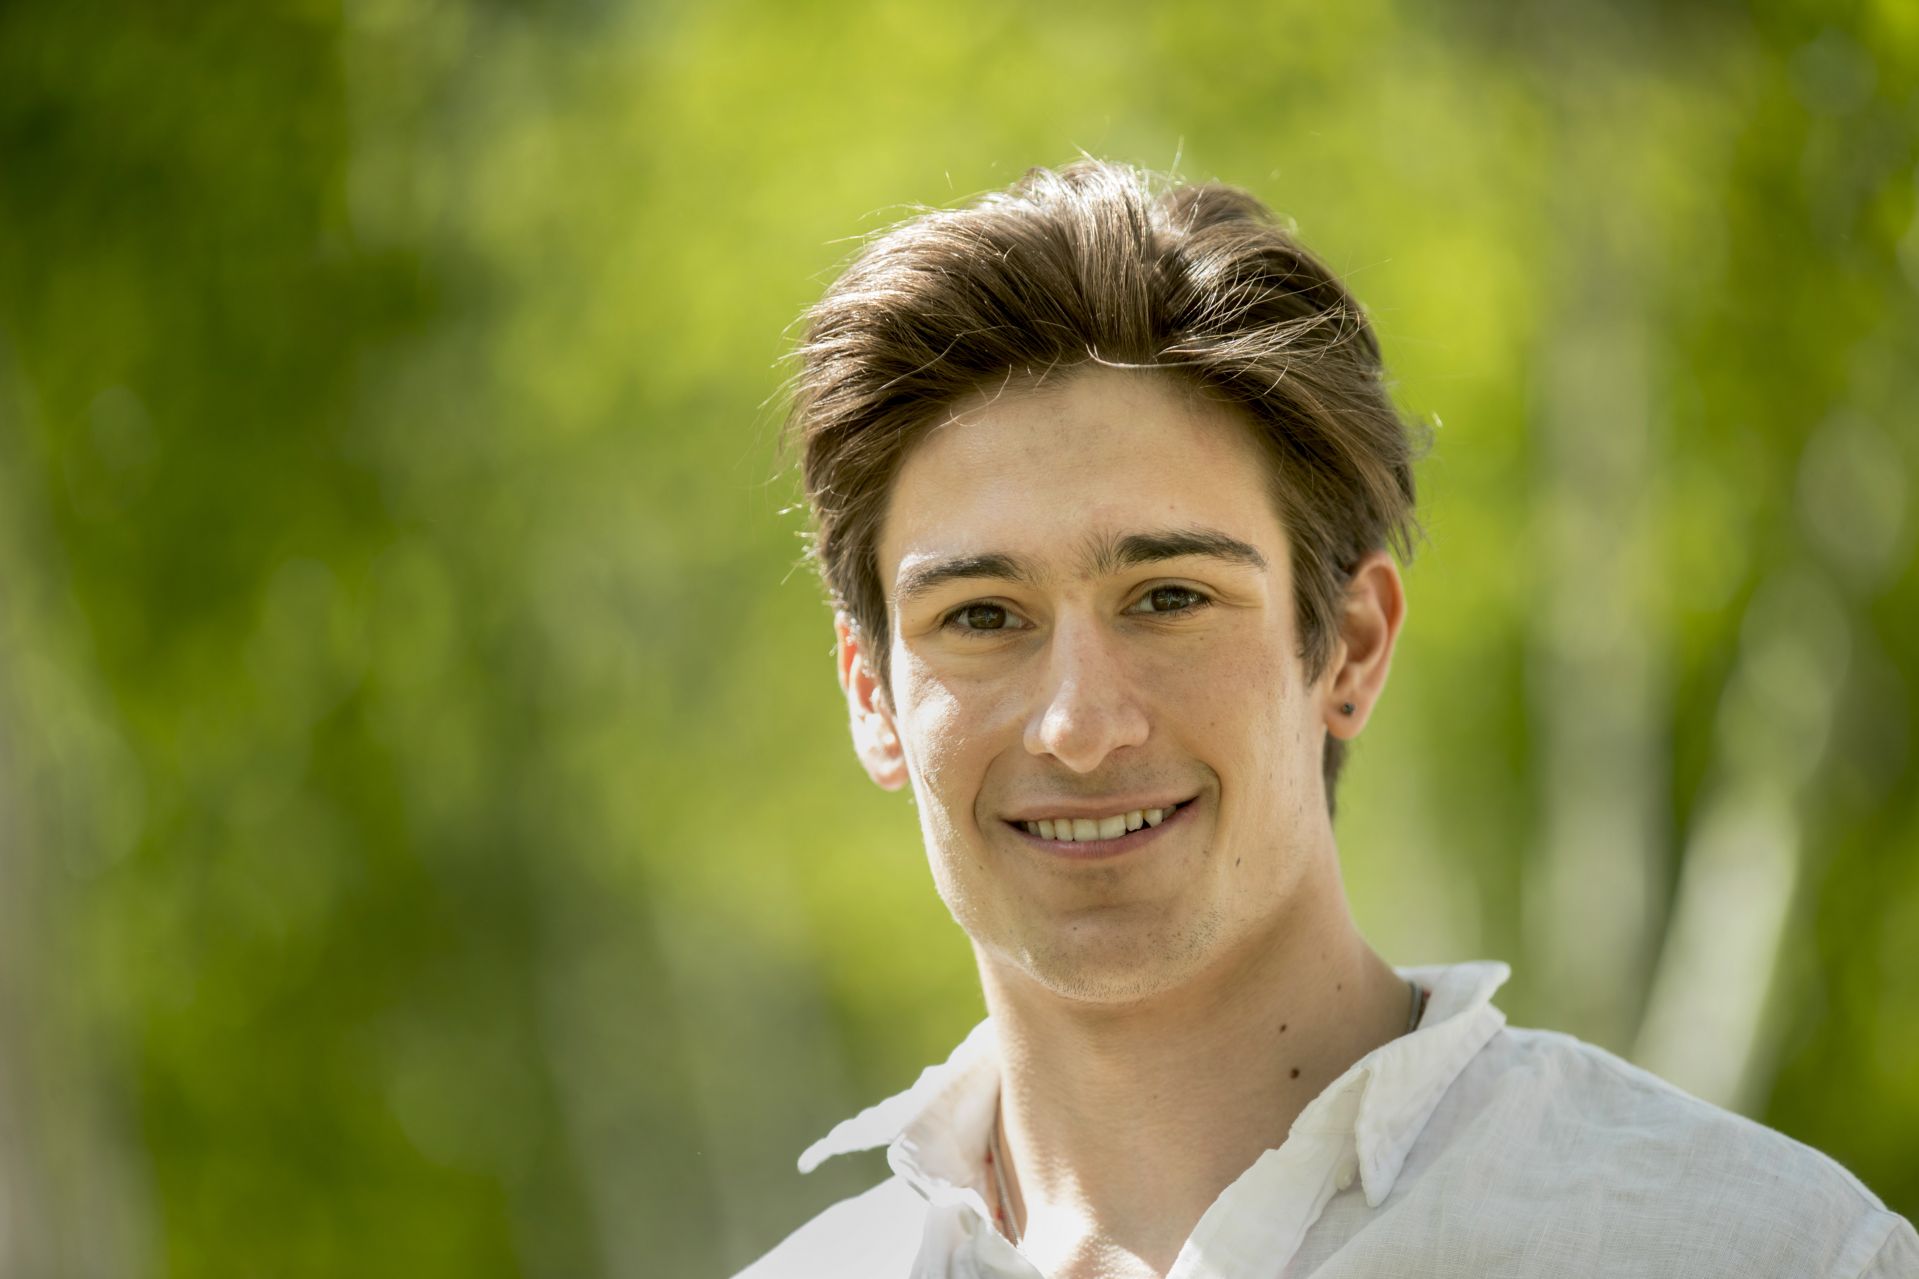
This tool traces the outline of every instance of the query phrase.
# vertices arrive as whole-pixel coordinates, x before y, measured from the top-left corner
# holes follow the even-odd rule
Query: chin
[[[1215,912],[1170,928],[1163,919],[1142,925],[1137,921],[1109,917],[1125,913],[1112,910],[1107,918],[1085,917],[1017,947],[992,947],[1006,964],[1062,1000],[1114,1006],[1135,1003],[1177,988],[1204,968],[1218,938],[1221,920]]]

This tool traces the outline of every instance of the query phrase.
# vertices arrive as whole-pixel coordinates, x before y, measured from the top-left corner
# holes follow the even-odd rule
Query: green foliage
[[[844,745],[825,622],[775,443],[789,326],[863,232],[1086,151],[1246,184],[1290,215],[1370,305],[1407,407],[1442,423],[1422,478],[1428,539],[1409,574],[1413,615],[1385,711],[1348,771],[1341,844],[1361,925],[1395,963],[1508,957],[1512,1019],[1593,1037],[1835,1155],[1902,1213],[1919,1213],[1919,866],[1911,688],[1919,649],[1911,405],[1919,395],[1919,23],[1893,0],[1836,19],[1805,3],[1666,8],[1391,4],[1067,10],[1012,5],[510,5],[365,0],[333,5],[17,6],[0,15],[0,1098],[9,1272],[130,1276],[726,1273],[874,1174],[872,1163],[795,1176],[798,1149],[947,1050],[981,1013],[968,950],[930,888],[911,807],[867,788]],[[1721,986],[1706,956],[1743,963]]]

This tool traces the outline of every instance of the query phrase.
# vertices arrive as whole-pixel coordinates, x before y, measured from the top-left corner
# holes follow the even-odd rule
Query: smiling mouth
[[[1117,840],[1144,829],[1156,828],[1194,802],[1189,800],[1167,807],[1138,809],[1097,818],[1059,818],[1007,823],[1038,839],[1060,845],[1086,844]]]

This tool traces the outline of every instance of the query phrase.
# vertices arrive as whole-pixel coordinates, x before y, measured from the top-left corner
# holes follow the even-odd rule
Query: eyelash
[[[1014,628],[987,628],[960,625],[961,618],[970,611],[977,608],[990,608],[997,609],[1009,617],[1013,616],[1012,611],[1004,606],[982,601],[973,601],[961,605],[947,613],[941,620],[941,629],[969,637],[980,637],[1001,635]]]
[[[1187,616],[1211,605],[1214,601],[1207,594],[1194,588],[1184,586],[1162,585],[1148,589],[1134,604],[1145,602],[1160,591],[1179,592],[1191,597],[1191,602],[1179,608],[1134,612],[1132,606],[1126,611],[1132,615],[1162,619]],[[987,601],[970,601],[949,611],[941,620],[941,630],[975,637],[1001,635],[1018,628],[987,628],[963,626],[959,622],[965,614],[974,608],[994,608],[1009,616],[1014,616],[1013,611],[1005,606]]]
[[[1151,588],[1136,603],[1145,601],[1161,591],[1179,592],[1192,598],[1192,602],[1178,608],[1151,611],[1140,615],[1165,618],[1188,615],[1210,606],[1213,602],[1212,598],[1204,592],[1192,587],[1180,585],[1164,585]]]

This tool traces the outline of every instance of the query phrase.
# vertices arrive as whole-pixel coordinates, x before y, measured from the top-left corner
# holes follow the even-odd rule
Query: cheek
[[[958,714],[957,707],[951,698],[936,693],[931,696],[922,695],[903,705],[902,736],[907,748],[909,770],[913,780],[915,793],[923,814],[929,816],[943,810],[957,770],[954,743]]]
[[[1231,738],[1234,749],[1256,752],[1254,759],[1277,753],[1283,722],[1291,718],[1294,704],[1300,695],[1281,647],[1258,641],[1261,636],[1227,635],[1157,662],[1146,676],[1150,687],[1160,690],[1159,705],[1186,723],[1218,736],[1222,745]]]
[[[895,651],[895,689],[899,728],[915,790],[925,821],[941,820],[947,811],[968,808],[978,788],[979,764],[971,757],[979,749],[981,718],[958,687],[933,677],[924,666]]]
[[[1309,731],[1313,717],[1302,672],[1286,647],[1287,637],[1250,629],[1184,655],[1184,660],[1162,664],[1152,674],[1154,685],[1166,693],[1158,702],[1165,725],[1183,748],[1218,773],[1233,821],[1264,829],[1291,825],[1291,814],[1310,808],[1308,771],[1317,777],[1319,750]]]

